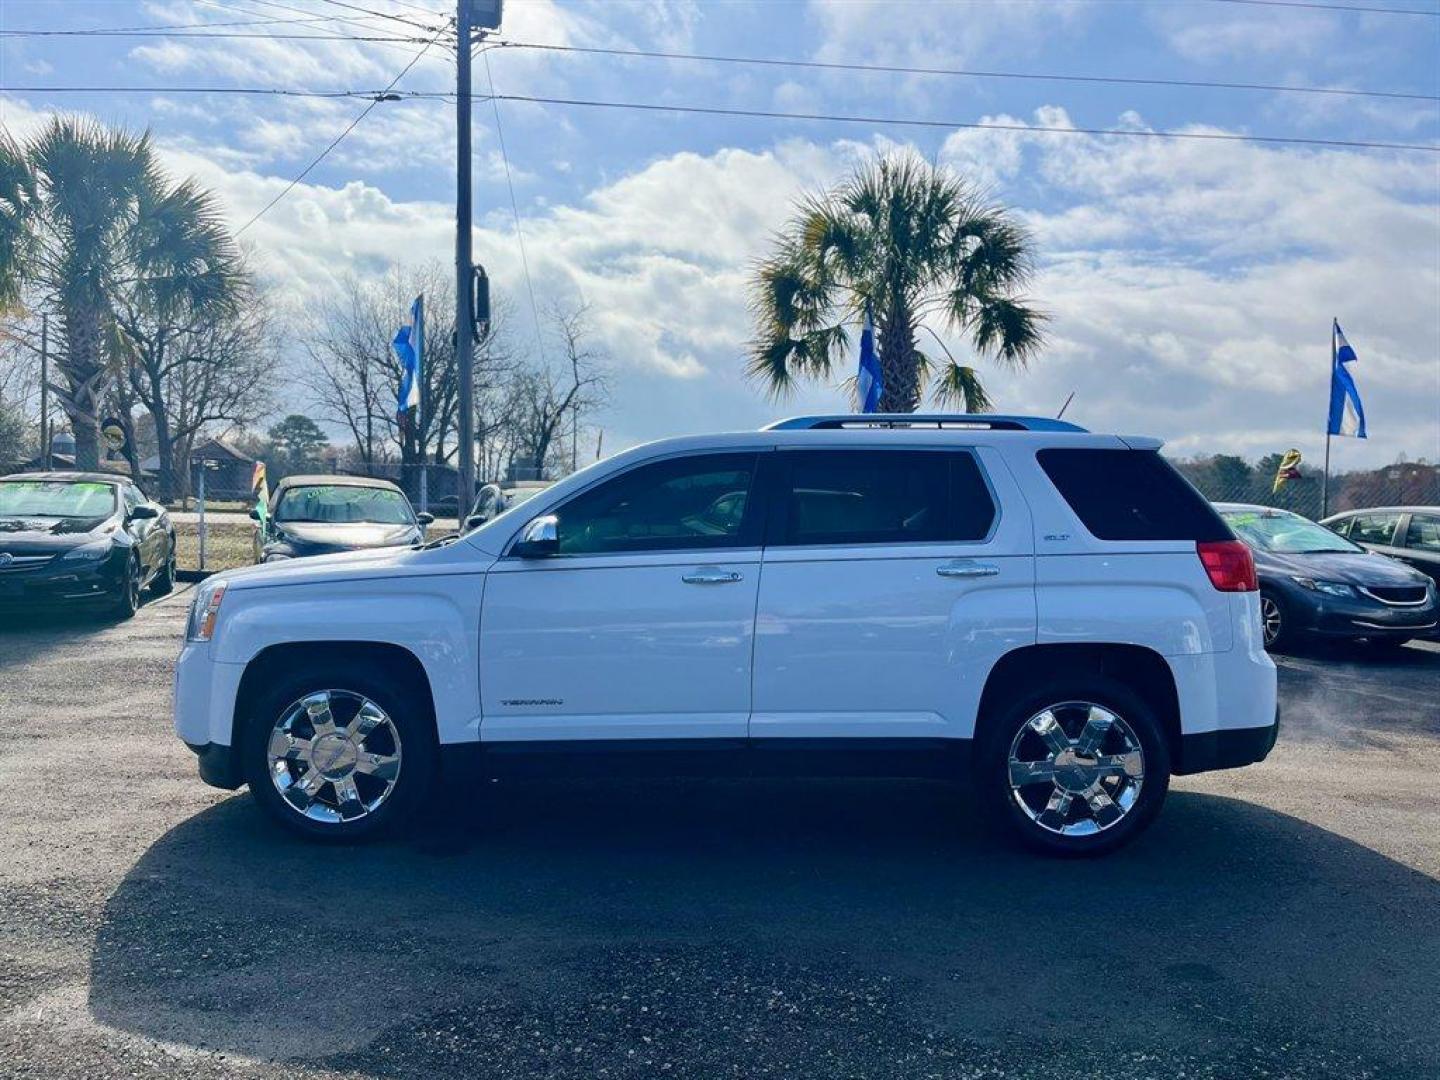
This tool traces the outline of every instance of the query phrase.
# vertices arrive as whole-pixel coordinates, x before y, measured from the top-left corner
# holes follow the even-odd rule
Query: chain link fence
[[[1373,470],[1354,471],[1331,476],[1327,487],[1319,470],[1302,465],[1299,476],[1275,486],[1279,458],[1276,454],[1253,465],[1238,458],[1223,455],[1204,459],[1172,460],[1172,464],[1209,499],[1216,502],[1246,503],[1289,510],[1315,520],[1347,510],[1396,505],[1440,505],[1440,467],[1423,462],[1399,462]]]
[[[1217,502],[1247,503],[1282,508],[1319,520],[1324,497],[1326,513],[1388,505],[1440,505],[1440,466],[1403,460],[1379,468],[1332,475],[1325,495],[1320,471],[1304,464],[1299,476],[1274,487],[1279,454],[1252,463],[1227,455],[1193,459],[1172,459],[1172,463],[1208,498]],[[191,498],[172,508],[180,567],[191,574],[250,564],[254,559],[255,524],[249,517],[254,460],[237,456],[192,463]],[[267,479],[271,490],[288,475],[358,475],[390,480],[403,490],[417,511],[432,513],[436,519],[427,532],[432,538],[455,530],[461,512],[457,506],[458,472],[452,465],[327,461],[287,467],[267,462]],[[523,462],[510,465],[498,476],[481,476],[479,484],[492,483],[504,488],[533,487],[553,478],[544,470]],[[0,465],[0,475],[27,470],[34,463],[18,463],[9,468]],[[153,488],[153,478],[141,482]],[[203,515],[199,498],[204,491]]]

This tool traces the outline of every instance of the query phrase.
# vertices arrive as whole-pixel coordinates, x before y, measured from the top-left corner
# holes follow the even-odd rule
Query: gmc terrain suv
[[[226,572],[198,586],[176,676],[176,727],[211,785],[244,785],[277,820],[310,837],[359,838],[404,819],[446,775],[557,771],[919,776],[972,779],[988,811],[1024,841],[1055,854],[1108,852],[1141,832],[1160,810],[1171,776],[1261,761],[1276,741],[1276,670],[1264,650],[1252,556],[1204,499],[1159,456],[1157,439],[1097,435],[1058,420],[994,416],[819,416],[783,421],[761,431],[672,439],[640,447],[584,469],[462,537],[417,548],[343,554]]]

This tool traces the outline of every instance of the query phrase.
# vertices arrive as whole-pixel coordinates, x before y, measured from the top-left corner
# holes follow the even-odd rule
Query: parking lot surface
[[[411,834],[368,847],[321,847],[294,840],[266,822],[248,797],[202,787],[191,755],[170,733],[170,679],[188,598],[183,590],[119,625],[71,619],[0,623],[0,1076],[699,1077],[1434,1077],[1440,1073],[1440,647],[1413,645],[1385,657],[1349,648],[1281,658],[1282,736],[1269,761],[1249,769],[1178,779],[1160,821],[1132,847],[1100,861],[1052,862],[1008,849],[978,829],[964,796],[939,783],[838,781],[502,783],[439,807]]]

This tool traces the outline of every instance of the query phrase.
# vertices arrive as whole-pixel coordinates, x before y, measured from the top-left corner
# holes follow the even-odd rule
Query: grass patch
[[[219,570],[248,565],[254,563],[252,543],[253,528],[249,522],[220,522],[210,521],[207,530],[205,570]],[[200,570],[198,524],[177,521],[175,525],[178,567],[183,570]]]

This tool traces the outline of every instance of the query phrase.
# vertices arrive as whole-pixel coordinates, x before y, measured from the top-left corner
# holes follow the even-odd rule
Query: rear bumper
[[[1182,775],[1241,767],[1264,760],[1277,742],[1279,727],[1279,711],[1277,705],[1275,722],[1269,726],[1254,728],[1225,729],[1186,735],[1182,735],[1179,761],[1174,773]]]

